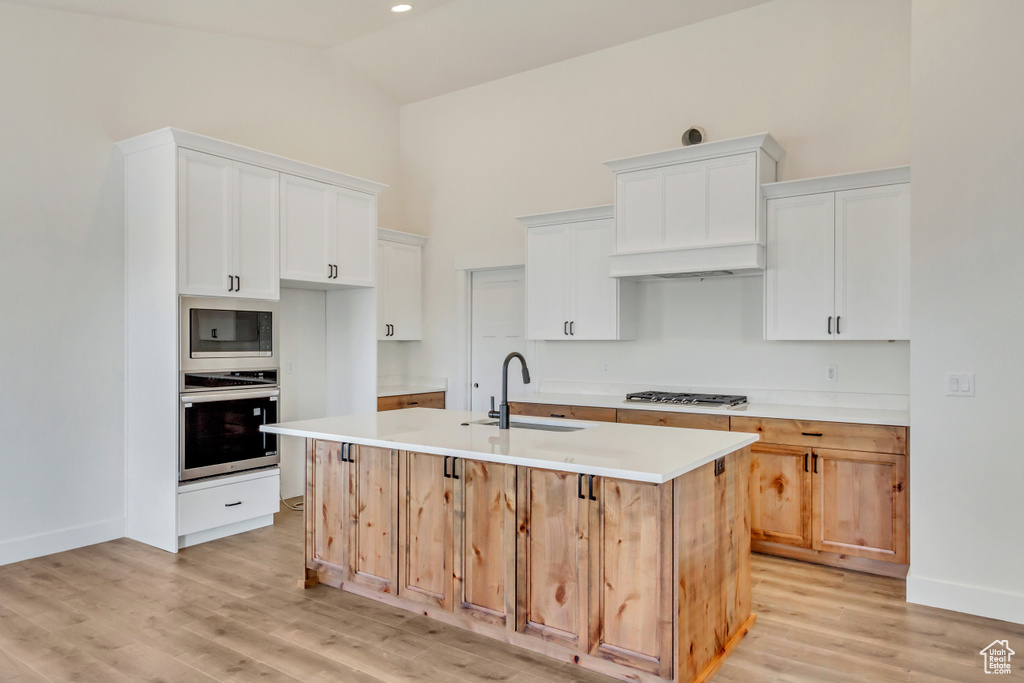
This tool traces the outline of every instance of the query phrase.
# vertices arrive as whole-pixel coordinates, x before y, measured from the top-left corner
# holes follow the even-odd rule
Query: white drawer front
[[[276,475],[267,477],[180,493],[179,498],[179,535],[184,535],[279,512],[279,498],[280,476]]]

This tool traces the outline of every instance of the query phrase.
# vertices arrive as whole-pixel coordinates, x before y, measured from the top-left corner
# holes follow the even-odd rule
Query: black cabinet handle
[[[234,277],[231,275],[228,276],[229,282],[229,292],[233,292],[234,290]]]
[[[553,414],[549,414],[550,417],[559,418],[565,418],[565,415],[563,414],[555,414],[551,413]]]
[[[563,334],[568,337],[568,321],[563,322]]]
[[[237,502],[225,504],[225,507],[230,507],[237,506],[242,504],[242,501],[237,501]]]
[[[809,472],[809,454],[805,453],[804,466],[805,472]]]
[[[814,473],[818,473],[818,455],[814,453],[813,458],[813,469]]]
[[[573,336],[574,336],[574,321],[570,321],[569,326],[569,334]]]
[[[450,475],[452,479],[457,480],[461,478],[457,475],[455,467],[457,459],[456,457],[452,456],[451,463],[451,471]]]
[[[589,475],[589,500],[595,501],[597,500],[594,494],[593,488],[594,486],[594,479],[595,475]]]
[[[235,276],[236,284],[236,292],[240,291],[241,288],[240,283],[240,276]]]
[[[334,264],[333,268],[334,272],[334,279],[337,279],[339,275],[339,272],[337,264]]]
[[[582,486],[583,474],[578,474],[578,489],[577,491],[579,499],[585,499],[582,490]]]
[[[836,335],[841,334],[840,325],[841,316],[837,316],[836,319]]]
[[[802,436],[815,437],[822,437],[823,433],[818,432],[820,433],[801,432]]]
[[[831,335],[832,333],[832,316],[828,316],[828,334]]]

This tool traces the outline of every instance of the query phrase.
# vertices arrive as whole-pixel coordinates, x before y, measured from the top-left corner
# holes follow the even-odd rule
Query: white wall
[[[914,0],[912,43],[912,213],[911,496],[911,570],[906,591],[910,601],[1024,623],[1024,537],[1021,532],[1024,468],[1018,424],[1024,364],[1020,341],[1024,335],[1024,270],[1020,267],[1024,246],[1024,137],[1021,68],[1024,63],[1024,3],[1014,0],[967,3],[954,0]],[[945,397],[946,372],[975,372],[975,398]]]
[[[379,92],[337,68],[314,50],[53,11],[0,2],[0,151],[0,290],[3,301],[0,329],[0,563],[120,536],[124,529],[124,245],[122,161],[112,142],[170,125],[391,184],[398,176],[398,108]],[[388,189],[380,198],[381,221],[396,222],[401,213],[397,192]]]
[[[487,253],[523,254],[524,233],[515,216],[612,202],[613,177],[602,161],[679,146],[679,135],[691,125],[702,125],[712,140],[770,131],[788,152],[778,178],[789,179],[909,164],[910,0],[778,0],[764,5],[473,88],[401,107],[402,167],[407,217],[401,228],[431,236],[425,267],[425,342],[410,346],[406,363],[420,374],[456,377],[456,263]],[[534,375],[539,380],[595,380],[667,384],[783,388],[815,391],[908,393],[908,343],[768,343],[761,340],[761,278],[657,283],[642,286],[641,337],[636,343],[542,343]],[[839,383],[823,383],[825,364],[839,365]],[[389,351],[387,375],[403,364]],[[603,361],[609,362],[609,375],[599,376]]]

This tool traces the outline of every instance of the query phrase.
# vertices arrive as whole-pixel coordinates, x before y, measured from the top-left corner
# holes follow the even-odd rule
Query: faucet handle
[[[493,412],[495,411],[495,397],[492,395],[490,398],[490,411]]]

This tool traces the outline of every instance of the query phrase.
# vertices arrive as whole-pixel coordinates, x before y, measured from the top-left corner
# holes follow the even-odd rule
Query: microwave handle
[[[280,395],[280,389],[231,390],[214,392],[192,393],[185,393],[180,395],[180,399],[182,403],[202,403],[244,399],[257,398],[270,398],[275,399]]]

